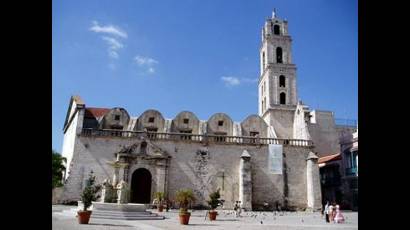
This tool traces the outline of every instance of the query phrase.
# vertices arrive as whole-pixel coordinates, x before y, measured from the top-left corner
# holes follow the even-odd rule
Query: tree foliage
[[[52,188],[59,187],[63,185],[62,181],[63,177],[63,172],[64,172],[66,168],[65,169],[64,163],[66,162],[66,158],[62,157],[59,153],[53,150],[52,151]]]
[[[215,192],[214,192],[209,195],[210,199],[211,200],[207,201],[209,205],[211,208],[212,209],[216,209],[218,207],[220,200],[219,202],[220,196],[220,189],[219,189]]]
[[[180,205],[180,212],[187,212],[187,210],[189,203],[195,201],[195,197],[192,190],[188,189],[182,189],[178,191],[177,190],[176,196],[176,200]]]
[[[86,182],[86,185],[81,195],[81,200],[83,203],[84,207],[84,211],[87,211],[87,208],[91,206],[92,205],[92,201],[96,201],[99,197],[97,194],[101,188],[101,186],[99,185],[95,185],[95,175],[94,177],[92,170],[89,175],[89,177]]]

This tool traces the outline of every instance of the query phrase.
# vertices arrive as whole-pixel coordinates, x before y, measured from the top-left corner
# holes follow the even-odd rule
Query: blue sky
[[[261,29],[265,19],[271,16],[273,7],[277,9],[277,17],[288,20],[290,34],[293,40],[293,61],[297,67],[298,97],[312,109],[332,110],[337,118],[358,119],[358,41],[357,2],[353,0],[283,0],[279,1],[267,0],[180,0],[176,1],[156,0],[53,0],[52,19],[52,148],[60,152],[62,147],[63,134],[62,130],[70,96],[80,94],[88,107],[125,107],[131,116],[138,116],[147,109],[157,109],[167,118],[173,118],[182,110],[192,111],[202,120],[206,120],[215,112],[226,112],[234,121],[241,121],[251,114],[258,113],[257,85],[255,81],[259,76],[259,52]]]

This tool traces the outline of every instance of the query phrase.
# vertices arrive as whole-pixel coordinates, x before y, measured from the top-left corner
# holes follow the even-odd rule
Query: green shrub
[[[81,195],[81,200],[83,203],[84,207],[84,211],[88,211],[86,210],[92,205],[92,201],[96,201],[99,197],[97,194],[101,187],[100,185],[95,185],[95,175],[94,177],[92,170],[89,175],[89,177],[86,182],[86,186],[83,191]]]
[[[190,189],[182,189],[176,192],[176,201],[179,203],[180,207],[180,213],[187,213],[188,206],[190,202],[194,202],[195,201],[195,197],[192,190]]]
[[[220,189],[216,190],[218,191],[212,193],[209,195],[210,199],[211,200],[207,201],[212,210],[216,209],[218,207],[220,195]]]

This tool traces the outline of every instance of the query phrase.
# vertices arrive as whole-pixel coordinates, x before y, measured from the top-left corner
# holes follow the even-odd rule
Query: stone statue
[[[128,184],[123,180],[121,180],[116,187],[117,191],[117,203],[119,204],[128,203]]]
[[[101,199],[102,202],[105,203],[112,203],[115,198],[114,188],[112,185],[110,180],[109,179],[105,179],[102,184]]]

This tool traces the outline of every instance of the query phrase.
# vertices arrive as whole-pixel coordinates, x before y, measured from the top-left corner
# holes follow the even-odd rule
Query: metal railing
[[[145,137],[151,140],[172,140],[176,141],[199,142],[205,143],[209,142],[216,143],[235,144],[258,145],[279,144],[284,145],[306,147],[313,147],[313,143],[311,140],[295,139],[262,138],[258,137],[244,136],[228,136],[224,135],[202,134],[176,133],[161,133],[157,132],[135,131],[130,131],[107,129],[101,129],[83,128],[81,134],[82,136],[95,137],[119,137],[126,138]]]

